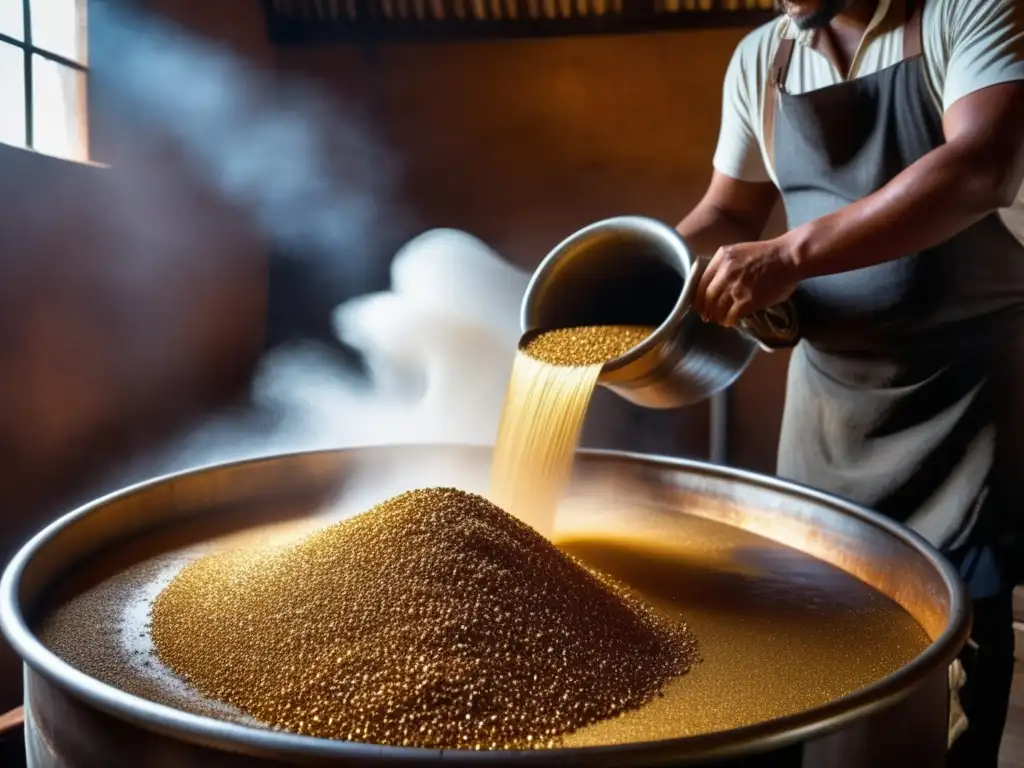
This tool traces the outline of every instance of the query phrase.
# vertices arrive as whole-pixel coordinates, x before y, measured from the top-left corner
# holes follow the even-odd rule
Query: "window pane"
[[[24,40],[24,30],[23,5],[22,0],[0,0],[0,33],[4,34],[19,40]]]
[[[83,73],[34,54],[32,61],[33,99],[33,148],[40,152],[68,159],[82,161],[87,160],[87,125],[86,80]]]
[[[36,47],[80,63],[86,63],[87,56],[86,45],[86,0],[31,0],[31,25],[32,43]],[[1,4],[10,0],[0,0]]]
[[[0,142],[21,146],[25,146],[26,138],[25,90],[24,87],[24,52],[19,48],[10,44],[0,43]],[[1,3],[8,0],[0,0]]]

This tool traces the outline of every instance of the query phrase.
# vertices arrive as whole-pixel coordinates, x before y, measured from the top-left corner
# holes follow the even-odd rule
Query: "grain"
[[[526,525],[479,496],[448,488],[409,491],[295,544],[225,550],[193,561],[161,592],[152,606],[150,630],[158,657],[202,694],[228,703],[267,724],[303,734],[380,744],[449,749],[549,748],[578,728],[638,707],[655,698],[670,679],[686,672],[695,658],[695,642],[684,626],[659,616],[617,584],[579,565]]]
[[[653,329],[645,326],[586,326],[550,330],[524,337],[515,358],[499,426],[492,467],[490,496],[498,505],[550,538],[553,534],[556,507],[571,474],[573,459],[588,407],[604,363],[624,354],[648,337]]]
[[[521,345],[522,351],[528,356],[550,365],[575,367],[601,365],[624,354],[644,341],[653,331],[652,327],[622,325],[618,326],[589,326],[562,328],[546,331],[527,337]]]
[[[631,499],[600,495],[593,507],[586,496],[574,497],[559,531],[559,547],[592,567],[628,584],[668,618],[684,621],[700,642],[701,663],[666,685],[663,694],[637,710],[587,726],[564,737],[563,747],[594,747],[688,737],[749,726],[811,710],[868,686],[899,670],[928,648],[931,639],[907,612],[863,582],[801,552],[734,527],[685,514],[665,514],[664,506],[641,491]],[[152,598],[168,583],[163,575],[217,547],[238,545],[219,538],[222,515],[201,515],[195,531],[210,530],[202,545],[169,544],[167,529],[159,529],[81,567],[70,568],[38,611],[37,637],[63,661],[100,682],[139,697],[197,715],[253,725],[253,718],[182,687],[154,654],[138,650]],[[279,538],[285,531],[262,534],[256,529],[246,531],[247,538]],[[298,528],[324,526],[311,512]]]

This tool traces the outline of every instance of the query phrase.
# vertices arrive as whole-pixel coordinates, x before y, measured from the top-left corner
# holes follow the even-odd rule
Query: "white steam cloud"
[[[350,104],[342,112],[310,83],[259,67],[239,57],[222,44],[200,38],[163,19],[130,9],[122,0],[103,0],[90,4],[90,23],[94,78],[102,84],[102,97],[139,128],[171,139],[183,153],[193,172],[225,199],[253,216],[273,243],[348,278],[361,278],[366,265],[363,255],[376,243],[375,232],[397,213],[389,197],[397,170],[396,158],[371,137],[369,126]]]
[[[282,348],[265,357],[254,382],[254,410],[217,417],[158,455],[146,457],[119,474],[121,482],[205,464],[300,450],[405,443],[435,443],[492,444],[519,335],[518,308],[528,278],[477,239],[456,230],[434,230],[415,239],[399,252],[392,263],[392,289],[352,300],[337,308],[334,319],[339,338],[359,351],[368,362],[368,377],[358,376],[316,344]]]
[[[518,336],[519,306],[528,278],[480,241],[461,231],[433,230],[405,245],[392,262],[390,289],[351,300],[335,310],[334,329],[339,339],[359,351],[368,365],[368,376],[357,375],[322,346],[308,345],[279,349],[265,357],[256,375],[251,409],[215,417],[176,443],[125,466],[103,483],[104,490],[170,471],[297,450],[404,443],[493,443]],[[353,116],[326,108],[331,101],[292,79],[261,71],[223,48],[163,22],[123,10],[120,6],[97,2],[90,6],[95,45],[118,53],[98,57],[94,75],[123,115],[176,143],[193,171],[230,203],[248,213],[269,240],[358,285],[366,269],[365,254],[372,253],[377,225],[395,213],[388,198],[396,166],[370,137],[367,127]],[[589,443],[615,446],[628,433],[677,438],[678,425],[657,413],[658,430],[638,421],[639,413],[606,394],[594,399],[605,418],[598,432],[590,421]],[[421,467],[419,475],[401,478],[406,487],[438,481],[438,474]],[[480,491],[479,480],[460,483]],[[651,448],[634,440],[630,448]]]

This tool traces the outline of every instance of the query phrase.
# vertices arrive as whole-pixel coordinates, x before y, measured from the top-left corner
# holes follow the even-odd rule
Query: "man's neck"
[[[854,58],[868,27],[877,11],[880,0],[852,0],[852,2],[826,26],[816,38],[815,46],[825,54],[844,78],[849,77]]]
[[[844,11],[836,15],[830,25],[839,33],[858,31],[862,34],[871,22],[878,8],[879,0],[852,0]]]

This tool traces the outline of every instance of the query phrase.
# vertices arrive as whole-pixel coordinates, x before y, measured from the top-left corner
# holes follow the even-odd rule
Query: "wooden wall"
[[[343,106],[366,111],[380,137],[400,158],[402,170],[401,204],[413,216],[396,220],[394,227],[405,235],[427,226],[454,226],[470,231],[525,268],[531,269],[554,244],[577,228],[607,216],[637,212],[675,223],[698,201],[708,183],[720,119],[722,78],[732,50],[747,30],[727,29],[647,35],[491,42],[282,49],[277,55],[280,68],[317,82]],[[767,471],[773,470],[786,355],[761,356],[736,387],[731,406],[730,463]],[[630,446],[701,458],[707,451],[708,408],[696,407],[683,412],[637,415],[641,429],[660,433],[654,441],[631,441]]]
[[[262,344],[266,288],[266,248],[247,221],[185,175],[173,155],[147,138],[120,129],[115,119],[94,110],[91,127],[98,158],[112,162],[111,168],[71,163],[0,144],[0,453],[5,461],[0,477],[0,557],[2,561],[28,537],[65,508],[67,499],[104,467],[155,441],[213,403],[222,402],[244,388]],[[188,16],[202,32],[237,41],[238,49],[272,64],[256,2],[251,5],[249,34],[239,24],[236,3],[203,1],[194,3],[162,3],[166,11],[188,7]],[[0,642],[0,711],[20,701],[21,678],[11,650]],[[102,92],[102,79],[93,77],[92,91]]]

